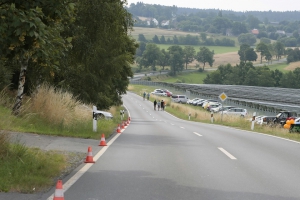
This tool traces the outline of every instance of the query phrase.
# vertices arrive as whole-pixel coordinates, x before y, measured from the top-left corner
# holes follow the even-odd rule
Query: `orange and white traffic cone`
[[[124,126],[128,126],[127,121],[124,121]]]
[[[105,135],[103,133],[101,139],[99,146],[107,146],[105,139]]]
[[[64,193],[62,185],[62,180],[58,180],[57,182],[55,191],[53,200],[64,200]]]
[[[121,122],[121,128],[124,129],[125,127],[124,128],[124,124],[125,123]]]
[[[128,118],[130,122],[131,120],[130,116],[129,118]]]
[[[118,123],[117,133],[121,133],[120,126]]]
[[[130,120],[128,118],[127,122],[128,126],[130,124]]]
[[[92,150],[92,148],[90,147],[88,147],[88,154],[86,158],[85,163],[95,163],[93,159]]]

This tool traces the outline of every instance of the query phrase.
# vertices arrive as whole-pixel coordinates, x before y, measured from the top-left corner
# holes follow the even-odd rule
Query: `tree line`
[[[179,12],[182,8],[145,4],[141,3],[135,4],[131,4],[128,10],[136,16],[146,16],[141,13],[136,10],[142,10],[147,8],[152,11],[151,17],[158,19],[158,26],[161,28],[182,30],[188,32],[199,32],[226,35],[240,36],[242,34],[250,34],[251,30],[256,29],[260,32],[255,37],[259,39],[263,38],[266,41],[271,42],[271,40],[276,40],[282,42],[287,47],[295,47],[300,45],[300,39],[299,34],[300,24],[299,18],[292,16],[300,16],[300,11],[288,12],[261,12],[257,11],[247,12],[244,13],[231,11],[208,9],[210,10],[192,9],[184,9],[190,11],[185,13]],[[141,20],[137,17],[135,17],[136,21],[135,26],[147,26],[146,22]],[[164,10],[162,9],[168,10],[173,14],[167,16],[155,10]],[[164,20],[169,20],[169,25],[164,26],[160,23]],[[275,20],[274,16],[282,16],[282,18],[277,18]],[[155,28],[155,24],[151,23],[150,26]],[[272,16],[272,18],[268,18],[268,16]]]
[[[135,40],[128,36],[128,31],[132,29],[134,22],[130,13],[124,7],[127,1],[111,0],[68,0],[64,1],[48,0],[30,1],[7,0],[0,3],[0,90],[8,85],[18,91],[16,102],[13,109],[17,115],[22,102],[23,95],[30,92],[43,82],[71,91],[81,102],[92,103],[100,109],[108,108],[113,105],[121,104],[121,95],[125,93],[129,82],[127,78],[133,76],[131,65],[134,61],[134,56],[138,45]]]
[[[137,56],[136,61],[140,70],[144,67],[145,68],[150,68],[155,71],[157,66],[161,66],[164,71],[165,66],[170,66],[170,75],[175,75],[184,69],[184,66],[187,70],[187,65],[195,60],[203,64],[202,69],[203,70],[207,64],[212,67],[214,60],[214,51],[209,50],[207,47],[201,47],[197,53],[193,46],[185,46],[183,47],[178,45],[174,45],[170,46],[167,50],[158,48],[157,44],[151,43],[147,43],[141,42],[137,51]]]
[[[270,68],[266,66],[262,67],[254,67],[252,62],[241,62],[235,66],[231,66],[230,64],[224,65],[220,65],[217,70],[207,75],[203,82],[206,84],[213,84],[236,85],[258,86],[267,87],[272,87],[293,88],[300,88],[300,68],[296,68],[294,71],[290,71],[286,73],[283,73],[277,69],[275,70],[270,70]]]
[[[210,37],[208,37],[206,33],[200,33],[198,37],[198,35],[192,35],[188,34],[185,36],[181,36],[177,37],[175,34],[173,37],[169,37],[165,38],[164,34],[159,37],[155,34],[152,40],[147,40],[143,34],[139,34],[138,37],[138,41],[149,43],[147,42],[158,44],[166,44],[185,45],[198,45],[217,46],[235,46],[235,41],[224,37],[220,39],[214,39]]]

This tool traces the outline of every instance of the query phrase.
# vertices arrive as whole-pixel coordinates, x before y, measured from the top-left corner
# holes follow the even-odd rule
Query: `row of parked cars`
[[[206,110],[212,112],[216,113],[219,112],[223,112],[223,114],[232,115],[238,115],[244,117],[247,115],[247,109],[234,107],[235,106],[224,106],[219,102],[215,100],[211,99],[206,99],[197,98],[189,100],[188,99],[187,104],[188,104],[196,106],[200,106]]]
[[[247,109],[234,107],[232,106],[224,106],[219,102],[215,100],[211,99],[204,99],[198,98],[190,99],[185,95],[176,95],[169,91],[165,89],[156,89],[150,93],[156,95],[160,96],[171,97],[172,102],[179,103],[184,103],[196,106],[202,106],[205,110],[216,113],[219,112],[223,112],[223,114],[232,115],[238,115],[244,117],[247,115]]]

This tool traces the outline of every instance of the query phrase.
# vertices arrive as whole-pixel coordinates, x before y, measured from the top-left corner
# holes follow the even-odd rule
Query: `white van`
[[[178,103],[188,103],[186,102],[190,99],[185,95],[172,95],[172,101]]]

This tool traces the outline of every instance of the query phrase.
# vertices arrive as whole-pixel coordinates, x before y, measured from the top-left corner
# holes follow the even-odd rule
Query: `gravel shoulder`
[[[62,154],[66,156],[68,164],[68,167],[60,174],[59,179],[63,179],[72,174],[75,169],[82,165],[87,155],[88,147],[92,147],[94,154],[100,150],[99,144],[100,140],[63,137],[44,135],[35,134],[31,133],[27,133],[9,132],[5,131],[7,133],[9,133],[11,143],[17,143],[22,144],[28,147],[34,148],[38,148],[42,150],[49,151],[55,151]],[[49,188],[48,190],[43,192],[30,194],[25,194],[14,192],[0,193],[0,199],[13,200],[40,200],[44,199],[52,194],[55,188]],[[0,131],[0,134],[4,132],[4,131]]]

